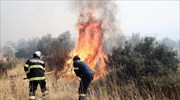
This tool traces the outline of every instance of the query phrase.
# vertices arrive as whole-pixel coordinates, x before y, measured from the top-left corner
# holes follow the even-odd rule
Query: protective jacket
[[[24,64],[24,69],[26,73],[27,77],[30,81],[40,80],[44,80],[45,78],[45,73],[44,75],[45,69],[45,65],[44,61],[43,61],[39,58],[32,58],[28,60],[27,61],[25,65]]]
[[[78,59],[76,60],[74,60],[73,67],[74,65],[74,70],[76,75],[81,78],[79,89],[79,99],[77,100],[85,100],[86,95],[88,88],[89,85],[92,80],[94,75],[92,71],[89,67],[85,62],[81,61]]]
[[[75,73],[78,77],[83,78],[93,77],[94,73],[93,75],[93,72],[85,62],[79,60],[75,60],[73,64]]]

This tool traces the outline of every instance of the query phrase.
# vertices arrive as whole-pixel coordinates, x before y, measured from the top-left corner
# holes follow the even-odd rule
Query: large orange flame
[[[102,24],[102,20],[100,19],[96,19],[93,15],[93,10],[91,9],[92,10],[87,10],[89,11],[85,14],[81,13],[79,17],[77,25],[78,31],[78,40],[75,48],[73,52],[74,55],[79,55],[81,59],[85,61],[90,67],[94,72],[95,74],[95,79],[96,79],[106,74],[107,72],[106,63],[105,63],[107,60],[107,56],[104,51],[104,41],[103,30],[101,26]]]

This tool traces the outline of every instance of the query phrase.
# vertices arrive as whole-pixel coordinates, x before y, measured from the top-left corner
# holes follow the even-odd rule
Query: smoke
[[[103,31],[103,40],[105,47],[106,51],[109,52],[111,51],[112,47],[117,46],[117,44],[122,44],[124,40],[124,36],[123,36],[119,27],[120,27],[119,22],[116,17],[117,17],[117,4],[116,6],[115,2],[108,0],[104,1],[96,0],[81,0],[83,1],[77,0],[79,1],[73,1],[72,4],[73,9],[75,9],[79,14],[80,12],[81,16],[86,16],[88,11],[94,12],[92,14],[92,16],[95,18],[102,21],[101,27]],[[85,19],[84,21],[86,21]]]
[[[117,15],[117,8],[116,4],[110,1],[106,1],[92,0],[85,0],[81,1],[75,1],[74,4],[75,5],[77,10],[84,15],[85,15],[85,14],[90,8],[93,12],[93,15],[94,17],[103,21],[102,28],[103,28],[105,33],[115,33],[119,30],[117,26],[116,13]]]

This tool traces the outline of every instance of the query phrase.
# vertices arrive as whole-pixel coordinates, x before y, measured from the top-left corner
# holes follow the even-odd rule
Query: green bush
[[[114,89],[119,88],[118,91],[120,93],[124,92],[128,94],[133,91],[138,93],[142,99],[148,99],[149,96],[153,98],[160,99],[166,98],[174,100],[180,99],[180,81],[178,67],[179,62],[178,61],[177,56],[177,52],[172,50],[173,49],[166,46],[157,42],[154,38],[150,37],[146,37],[140,42],[135,45],[133,45],[130,43],[126,41],[124,47],[120,46],[116,48],[114,48],[111,55],[109,55],[109,59],[108,66],[110,72],[109,75],[107,75],[103,81],[105,80],[107,87],[111,87],[110,92]],[[101,83],[101,79],[97,81],[97,82]],[[128,87],[134,88],[134,90],[133,90]],[[116,86],[116,88],[113,88],[113,86]]]
[[[143,77],[144,76],[160,77],[165,76],[169,74],[175,73],[177,72],[178,64],[178,59],[176,58],[177,54],[177,52],[172,50],[171,48],[166,47],[166,46],[155,41],[155,39],[151,37],[146,37],[146,38],[136,45],[134,46],[131,45],[131,43],[126,42],[124,48],[120,47],[114,49],[111,55],[109,55],[109,60],[108,65],[110,70],[111,70],[113,65],[115,69],[116,68],[119,68],[123,70],[122,73],[124,73],[128,75],[128,77],[139,78]]]

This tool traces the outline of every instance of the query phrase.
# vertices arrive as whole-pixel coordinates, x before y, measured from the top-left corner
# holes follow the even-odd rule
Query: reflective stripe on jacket
[[[30,79],[30,81],[37,80],[44,80],[45,78],[45,73],[44,75],[45,70],[45,66],[44,61],[40,60],[42,59],[36,58],[32,58],[28,60],[27,60],[26,64],[24,66],[24,70],[26,74],[28,79]]]

